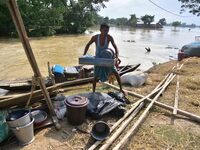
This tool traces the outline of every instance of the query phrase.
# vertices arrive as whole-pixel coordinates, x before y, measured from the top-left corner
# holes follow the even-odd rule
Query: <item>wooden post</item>
[[[7,0],[7,4],[11,15],[16,28],[19,36],[21,40],[23,46],[27,57],[34,73],[34,77],[39,81],[40,87],[43,93],[47,103],[50,113],[52,120],[56,128],[59,129],[60,127],[60,123],[59,125],[58,120],[54,111],[52,103],[48,92],[46,89],[46,87],[39,69],[30,45],[23,22],[23,21],[20,14],[17,4],[15,0]]]

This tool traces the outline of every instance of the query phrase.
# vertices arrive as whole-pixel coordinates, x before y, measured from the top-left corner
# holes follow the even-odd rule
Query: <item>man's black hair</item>
[[[108,28],[109,30],[109,25],[105,23],[103,23],[100,25],[100,29],[104,28]]]

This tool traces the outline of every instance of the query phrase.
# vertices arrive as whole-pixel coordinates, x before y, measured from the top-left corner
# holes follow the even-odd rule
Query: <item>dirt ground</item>
[[[182,115],[173,116],[172,112],[158,106],[153,106],[149,114],[142,124],[137,132],[132,136],[131,136],[126,144],[122,149],[135,150],[164,150],[162,149],[171,150],[180,150],[178,149],[196,150],[200,150],[200,129],[199,122],[196,122]],[[179,77],[180,86],[179,93],[179,99],[178,108],[200,116],[200,99],[199,95],[200,91],[200,68],[199,70],[200,62],[200,58],[188,58],[178,63],[185,65],[179,70],[175,69],[172,71],[173,66],[177,66],[177,61],[171,61],[167,63],[157,65],[147,71],[148,75],[147,83],[141,87],[135,88],[125,85],[124,88],[145,96],[149,94],[170,71],[180,76]],[[75,127],[69,124],[65,117],[64,120],[60,121],[62,129],[58,131],[52,126],[39,130],[35,131],[35,140],[30,144],[26,146],[19,146],[15,139],[0,148],[3,150],[16,150],[20,149],[25,150],[34,150],[38,149],[49,150],[81,150],[88,149],[95,141],[90,135],[91,128],[96,121],[88,118],[86,120],[81,126]],[[171,106],[174,105],[177,77],[175,77],[158,101]],[[87,85],[76,87],[65,93],[67,95],[84,92],[91,92],[92,84],[87,84]],[[143,108],[139,115],[128,125],[121,136],[113,143],[109,149],[112,149],[130,129],[141,114],[148,105],[148,103],[145,108]],[[107,122],[110,127],[116,122],[118,118],[106,116],[100,119]],[[99,84],[96,91],[104,91],[102,92],[114,91],[111,88]],[[140,99],[133,96],[128,96],[129,100],[133,103]],[[127,109],[131,108],[128,104]]]

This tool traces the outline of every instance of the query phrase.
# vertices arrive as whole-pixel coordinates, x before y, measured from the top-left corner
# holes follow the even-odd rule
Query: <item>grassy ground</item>
[[[200,130],[199,123],[192,121],[186,117],[179,115],[173,118],[172,112],[156,106],[151,109],[147,118],[134,136],[131,137],[128,142],[122,149],[139,150],[161,150],[166,149],[171,150],[175,149],[200,150]],[[24,147],[18,146],[15,141],[1,148],[3,149],[24,149],[28,150],[39,149],[47,150],[56,149],[70,149],[86,149],[92,145],[95,141],[90,136],[90,134],[80,132],[70,125],[65,118],[63,121],[60,121],[62,128],[60,131],[56,131],[54,127],[45,128],[35,133],[35,141],[31,144]],[[200,91],[200,79],[199,77],[200,71],[199,67],[200,63],[200,58],[190,58],[179,63],[184,63],[184,64],[181,70],[173,70],[173,72],[179,75],[180,79],[179,104],[178,108],[195,114],[200,116],[200,99],[199,95]],[[155,66],[147,71],[148,77],[146,84],[139,88],[135,88],[128,86],[124,86],[125,89],[144,95],[149,94],[153,89],[164,78],[167,73],[171,72],[172,67],[178,63],[175,60],[170,62]],[[174,101],[176,86],[176,77],[163,94],[158,101],[166,104],[172,106],[174,105]],[[75,87],[71,90],[69,90],[64,94],[69,95],[79,93],[91,92],[92,87],[91,83],[86,85]],[[86,121],[78,128],[88,132],[90,132],[95,120],[86,119]],[[105,116],[101,119],[105,121],[111,126],[117,121],[117,118]],[[113,91],[113,89],[103,86],[99,84],[96,90],[104,92]],[[123,132],[122,136],[126,134],[135,121],[140,116],[137,116]],[[132,104],[139,99],[137,97],[128,96]],[[112,144],[111,149],[121,140],[121,136]],[[127,109],[131,107],[128,105]]]

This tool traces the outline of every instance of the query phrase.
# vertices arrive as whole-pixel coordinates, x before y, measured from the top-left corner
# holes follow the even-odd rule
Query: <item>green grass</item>
[[[197,135],[189,131],[192,131],[189,128],[185,130],[179,130],[174,127],[175,126],[169,125],[162,125],[155,129],[155,134],[159,143],[163,143],[164,147],[169,148],[169,144],[171,147],[171,148],[178,149],[185,149],[189,150],[190,148],[192,150],[196,149],[196,150],[200,148],[200,136],[198,133]]]

